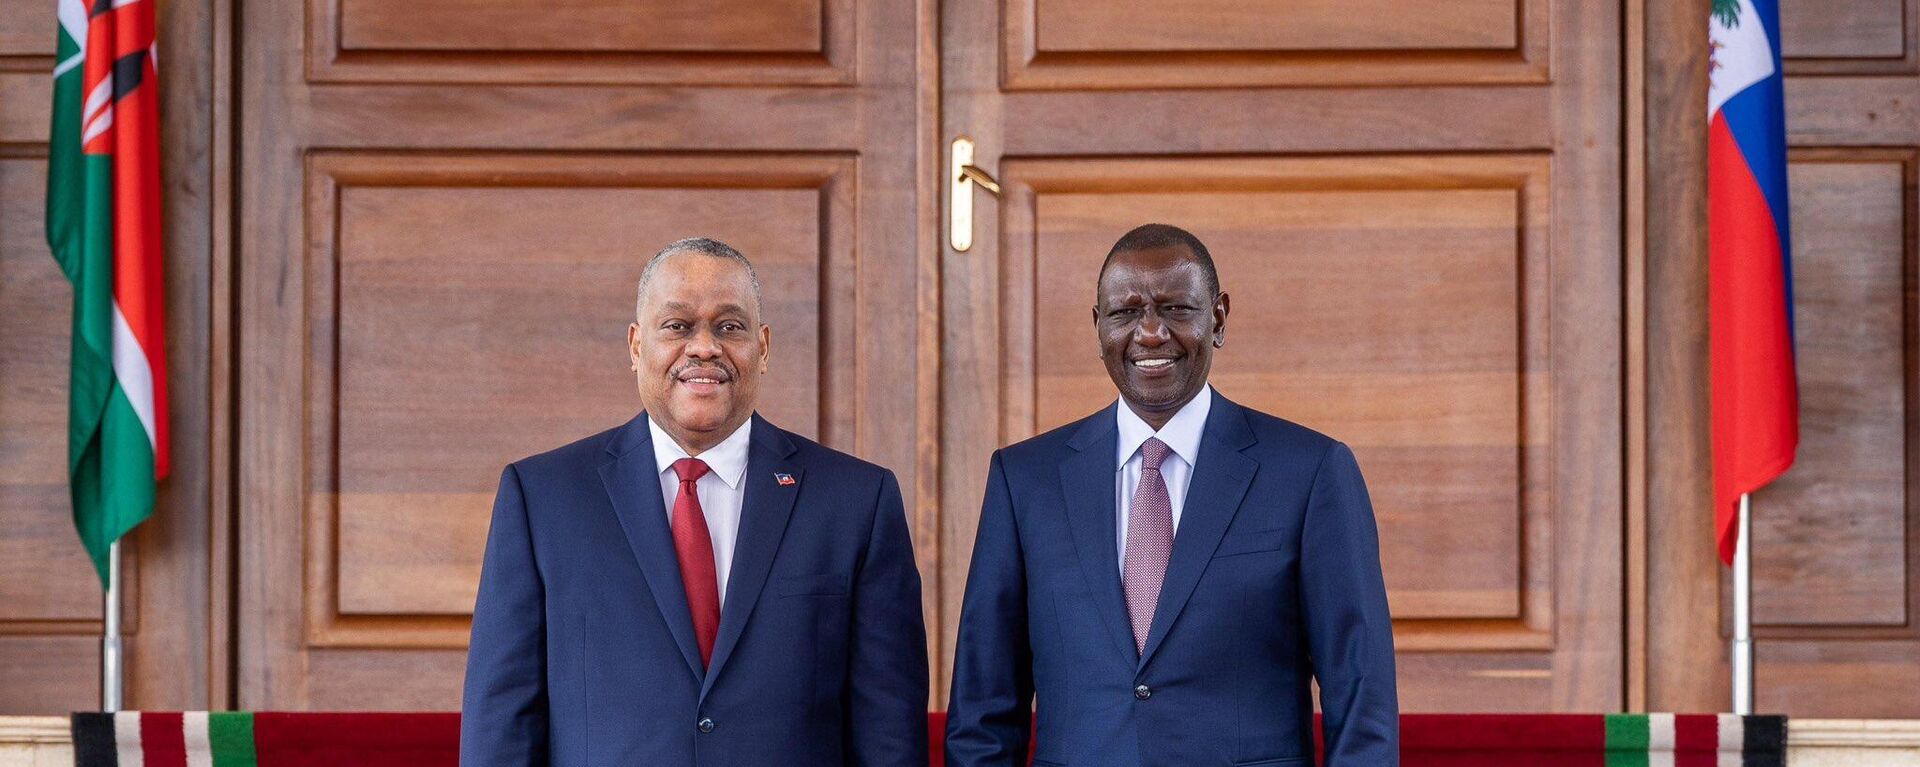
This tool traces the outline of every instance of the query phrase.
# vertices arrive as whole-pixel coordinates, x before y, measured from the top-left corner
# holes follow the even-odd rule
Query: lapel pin
[[[781,473],[775,472],[774,477],[778,485],[783,486],[791,486],[796,484],[796,480],[791,474],[785,473]]]

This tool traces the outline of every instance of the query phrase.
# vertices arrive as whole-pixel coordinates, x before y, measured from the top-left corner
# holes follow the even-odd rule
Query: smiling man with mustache
[[[475,612],[462,711],[462,765],[696,765],[893,766],[926,764],[928,674],[920,586],[899,488],[891,472],[782,430],[753,412],[761,377],[766,374],[773,333],[762,321],[759,283],[747,258],[722,242],[699,238],[672,243],[652,258],[639,280],[636,320],[627,330],[627,348],[644,411],[623,426],[507,466],[498,491]]]
[[[1092,318],[1107,372],[1119,391],[1119,402],[1089,417],[998,451],[993,457],[960,618],[946,741],[946,764],[956,767],[1013,767],[1026,764],[1032,716],[1040,722],[1033,765],[1119,767],[1308,767],[1315,762],[1311,681],[1319,682],[1328,767],[1398,765],[1398,720],[1393,644],[1373,515],[1360,472],[1349,448],[1329,437],[1227,400],[1207,384],[1213,353],[1225,343],[1229,302],[1204,243],[1178,227],[1151,224],[1129,231],[1111,248],[1098,280]]]

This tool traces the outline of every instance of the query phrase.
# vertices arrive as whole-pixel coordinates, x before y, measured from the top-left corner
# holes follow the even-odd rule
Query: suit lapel
[[[1258,467],[1258,462],[1241,452],[1255,441],[1242,408],[1216,395],[1207,421],[1195,470],[1190,482],[1148,638],[1140,657],[1140,669],[1146,666],[1184,608],[1242,502]]]
[[[709,672],[703,681],[701,700],[705,699],[731,655],[762,592],[802,484],[802,470],[789,460],[796,449],[784,432],[755,415],[751,433],[751,450],[743,479],[744,491],[741,519],[725,601],[717,633]],[[781,485],[775,474],[784,474],[793,478],[793,483]]]
[[[1093,604],[1117,649],[1131,660],[1136,655],[1122,591],[1119,570],[1115,488],[1117,433],[1114,411],[1110,408],[1091,418],[1068,444],[1078,450],[1059,466],[1062,493],[1082,575],[1091,593]]]
[[[608,452],[614,456],[599,467],[599,474],[630,547],[665,622],[692,674],[699,679],[703,670],[659,481],[645,413],[628,424],[609,445]]]

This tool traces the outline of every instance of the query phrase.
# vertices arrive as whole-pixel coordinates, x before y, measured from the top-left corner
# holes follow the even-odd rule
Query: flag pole
[[[122,706],[122,682],[123,664],[121,634],[121,569],[120,542],[116,540],[109,546],[109,577],[104,599],[104,613],[102,645],[101,702],[102,710],[106,712],[118,712]]]
[[[1752,715],[1754,704],[1754,661],[1752,636],[1751,593],[1750,496],[1742,493],[1738,513],[1736,546],[1733,563],[1733,636],[1731,648],[1732,686],[1732,712],[1741,715]]]

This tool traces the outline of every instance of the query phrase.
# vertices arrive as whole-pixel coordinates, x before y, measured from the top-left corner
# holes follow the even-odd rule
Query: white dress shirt
[[[1143,461],[1139,448],[1149,437],[1157,437],[1172,450],[1161,463],[1160,472],[1166,484],[1170,502],[1173,530],[1177,534],[1186,496],[1197,460],[1207,418],[1214,393],[1210,385],[1173,415],[1157,433],[1123,401],[1117,404],[1118,439],[1116,460],[1117,542],[1121,566],[1124,573],[1125,547],[1131,503],[1140,481]]]
[[[695,457],[707,464],[710,470],[696,482],[698,497],[712,542],[720,603],[724,609],[731,567],[741,519],[744,495],[743,481],[748,459],[751,422],[750,418],[719,444]],[[672,468],[675,461],[689,457],[688,453],[649,417],[648,421],[665,509],[671,526],[671,516],[680,486],[678,474]]]

